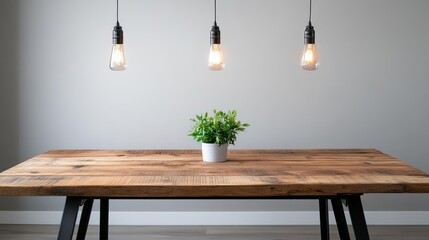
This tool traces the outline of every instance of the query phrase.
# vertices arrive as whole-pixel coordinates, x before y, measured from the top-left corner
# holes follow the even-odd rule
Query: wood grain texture
[[[173,240],[274,240],[285,239],[308,240],[320,240],[319,226],[114,226],[109,226],[109,239],[114,240]],[[57,240],[58,226],[52,225],[0,225],[0,239],[9,240]],[[370,232],[374,239],[379,240],[427,240],[429,235],[429,227],[424,226],[368,226]],[[99,240],[99,231],[98,226],[89,226],[88,233],[85,240]],[[335,227],[330,227],[331,240],[339,240],[338,232]]]
[[[112,197],[163,197],[167,198],[190,197],[277,197],[317,195],[317,196],[356,193],[429,193],[429,175],[401,161],[374,149],[324,149],[322,150],[233,150],[228,152],[228,161],[221,163],[206,163],[202,161],[201,152],[197,150],[142,150],[138,151],[122,150],[53,150],[34,157],[0,174],[0,195],[29,196],[65,196]]]
[[[161,240],[215,240],[262,240],[296,239],[307,240],[320,240],[319,226],[109,226],[109,239],[114,240]],[[0,239],[11,240],[57,240],[58,226],[48,225],[0,225]],[[369,230],[376,240],[428,240],[429,228],[426,226],[369,226]],[[90,226],[87,235],[86,240],[98,240],[98,226]],[[334,227],[331,227],[331,240],[339,240],[338,233]]]

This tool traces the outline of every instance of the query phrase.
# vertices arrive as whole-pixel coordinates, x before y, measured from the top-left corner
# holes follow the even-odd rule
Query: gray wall
[[[0,135],[1,169],[5,169],[49,149],[149,149],[200,148],[187,134],[190,125],[189,118],[195,114],[214,109],[237,109],[240,118],[252,125],[247,132],[240,135],[235,148],[376,148],[402,159],[428,172],[429,141],[429,67],[429,27],[429,1],[371,0],[332,0],[314,1],[314,21],[321,64],[319,71],[307,72],[300,69],[299,62],[303,44],[303,34],[308,15],[308,1],[252,0],[218,0],[218,22],[221,28],[226,58],[226,71],[212,72],[207,70],[209,33],[212,22],[212,0],[170,0],[120,1],[120,20],[125,32],[125,48],[129,69],[124,72],[111,72],[108,67],[111,44],[111,31],[115,21],[115,1],[9,0],[2,2],[0,21],[2,31],[0,39],[1,113]],[[247,201],[175,201],[132,201],[128,204],[111,203],[116,210],[315,210],[315,202]],[[423,195],[374,195],[363,198],[367,210],[429,210],[429,196]],[[22,198],[2,197],[0,203],[0,210],[62,210],[63,198]]]

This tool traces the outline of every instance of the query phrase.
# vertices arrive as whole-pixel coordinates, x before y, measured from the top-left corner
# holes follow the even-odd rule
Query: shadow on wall
[[[2,54],[2,58],[0,58],[0,110],[1,114],[0,121],[0,172],[19,163],[18,154],[19,133],[18,131],[19,119],[18,113],[19,107],[18,95],[19,75],[19,24],[18,20],[19,2],[14,0],[10,0],[2,2],[0,17],[0,28],[2,32],[0,39],[0,51]],[[3,209],[16,208],[20,203],[9,197],[2,197],[0,200],[0,205]]]

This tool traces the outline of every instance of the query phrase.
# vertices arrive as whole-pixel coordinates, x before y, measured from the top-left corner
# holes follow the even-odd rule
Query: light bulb
[[[208,66],[210,70],[223,70],[225,66],[224,61],[223,52],[222,48],[220,44],[212,44],[210,47],[209,60],[209,62]]]
[[[112,41],[113,45],[111,54],[110,63],[110,69],[114,71],[122,71],[127,69],[127,67],[125,59],[123,43],[123,31],[118,21],[117,22],[115,27],[114,25]]]
[[[116,71],[122,71],[127,69],[127,64],[126,66],[124,51],[123,44],[113,44],[110,62],[110,69]]]
[[[319,65],[315,42],[315,32],[314,28],[311,23],[311,21],[310,20],[304,32],[304,49],[301,62],[301,67],[305,70],[315,70],[317,69]]]
[[[210,46],[209,57],[208,66],[210,70],[219,71],[219,70],[223,70],[225,66],[224,62],[224,58],[223,51],[221,45],[221,33],[219,28],[217,25],[216,21],[215,21],[210,32]]]
[[[317,69],[319,65],[316,49],[316,45],[314,44],[305,44],[301,63],[302,68],[306,70],[315,70]]]

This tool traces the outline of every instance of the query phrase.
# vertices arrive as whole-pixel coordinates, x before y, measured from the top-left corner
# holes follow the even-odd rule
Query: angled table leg
[[[109,211],[109,199],[102,199],[104,198],[100,199],[100,236],[100,240],[108,240],[108,229]]]
[[[93,204],[94,199],[86,199],[84,203],[79,226],[76,240],[85,240],[86,235],[89,222]]]
[[[58,236],[57,240],[71,240],[73,236],[74,229],[80,205],[82,199],[78,197],[67,197],[66,200],[65,207],[64,209]]]
[[[319,205],[320,221],[321,239],[322,240],[329,240],[330,236],[329,235],[329,224],[328,205],[328,200],[326,199],[319,199]]]
[[[341,240],[350,240],[350,237],[344,212],[344,208],[343,208],[341,199],[339,198],[332,198],[331,201],[335,217],[338,230],[339,234]]]
[[[353,227],[356,239],[357,240],[368,240],[370,239],[364,214],[362,203],[360,197],[360,195],[352,195],[347,197],[347,199],[348,205]]]

